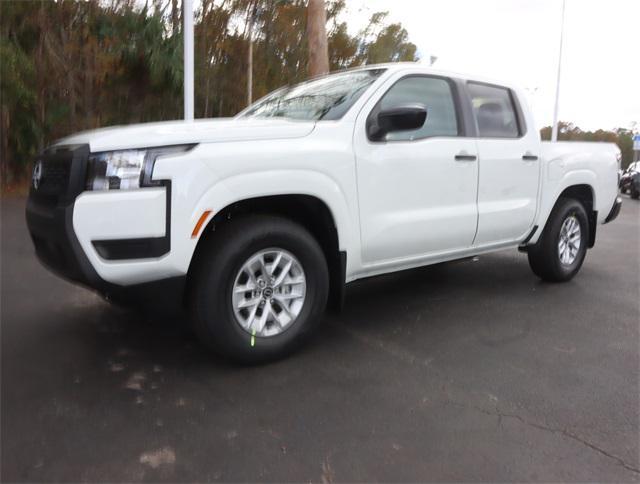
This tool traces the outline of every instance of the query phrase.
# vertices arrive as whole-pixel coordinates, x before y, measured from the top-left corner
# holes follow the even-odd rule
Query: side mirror
[[[371,115],[367,122],[367,133],[370,140],[375,141],[380,141],[389,133],[399,131],[406,131],[417,130],[423,126],[427,117],[427,110],[425,106],[420,104],[409,104],[387,109]]]

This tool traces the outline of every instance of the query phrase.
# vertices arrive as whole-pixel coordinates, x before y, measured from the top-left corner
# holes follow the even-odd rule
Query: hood
[[[294,121],[279,119],[248,119],[218,118],[220,119],[185,121],[175,121],[118,126],[82,132],[57,141],[53,146],[89,144],[91,152],[152,147],[183,144],[284,139],[305,137],[313,131],[316,122],[306,121]]]

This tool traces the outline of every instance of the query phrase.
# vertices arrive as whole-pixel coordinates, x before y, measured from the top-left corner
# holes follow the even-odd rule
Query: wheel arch
[[[585,209],[589,223],[589,240],[588,247],[592,248],[595,244],[597,224],[597,212],[595,209],[595,189],[589,184],[578,184],[576,185],[571,185],[563,190],[556,201],[556,205],[560,198],[570,198],[579,201]]]
[[[597,224],[597,216],[595,190],[592,184],[587,182],[576,182],[578,183],[569,184],[558,190],[557,194],[553,200],[553,204],[549,206],[542,224],[543,229],[536,236],[535,240],[532,240],[531,243],[535,243],[546,227],[550,216],[554,209],[558,204],[561,199],[569,198],[576,200],[582,204],[586,211],[589,223],[589,240],[588,247],[592,248],[595,244]]]
[[[303,193],[282,193],[262,196],[243,198],[229,203],[217,211],[202,230],[193,253],[189,269],[190,274],[199,252],[210,237],[214,237],[216,228],[224,224],[232,223],[234,219],[249,214],[277,215],[295,222],[307,229],[319,243],[326,258],[330,277],[330,283],[329,304],[331,308],[339,310],[342,306],[344,298],[344,288],[345,284],[347,251],[341,248],[339,229],[335,215],[326,201],[316,196]]]

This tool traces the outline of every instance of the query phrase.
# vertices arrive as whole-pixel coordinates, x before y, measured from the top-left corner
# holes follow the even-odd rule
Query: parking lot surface
[[[327,315],[318,334],[302,351],[283,361],[260,367],[233,367],[209,355],[186,329],[181,318],[142,317],[110,306],[88,291],[69,284],[48,273],[35,259],[24,221],[24,198],[2,199],[1,378],[1,481],[306,481],[317,482],[374,481],[566,481],[639,482],[640,203],[626,198],[619,220],[599,229],[596,247],[589,252],[581,272],[570,284],[544,284],[532,276],[524,254],[512,251],[375,278],[349,285],[345,310],[339,315]]]

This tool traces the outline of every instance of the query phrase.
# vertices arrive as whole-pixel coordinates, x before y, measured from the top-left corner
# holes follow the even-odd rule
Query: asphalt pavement
[[[1,243],[1,481],[263,481],[330,482],[359,481],[554,481],[640,482],[639,433],[640,409],[640,203],[626,197],[619,219],[598,230],[596,247],[588,253],[583,269],[572,282],[558,285],[542,283],[530,272],[525,255],[514,250],[366,280],[349,286],[345,310],[339,315],[327,315],[317,335],[303,350],[283,361],[259,367],[234,367],[207,354],[178,317],[143,317],[111,306],[87,290],[73,286],[48,273],[37,261],[24,224],[24,198],[2,198]]]

